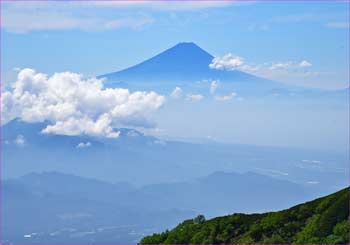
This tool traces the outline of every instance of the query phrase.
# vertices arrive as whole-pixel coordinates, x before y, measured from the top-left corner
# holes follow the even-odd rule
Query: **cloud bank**
[[[106,19],[108,18],[92,17],[94,18],[73,16],[62,13],[58,13],[42,12],[34,14],[30,14],[26,12],[18,12],[10,14],[5,14],[4,19],[2,24],[6,31],[14,33],[26,33],[34,31],[51,30],[80,30],[90,32],[104,31],[127,28],[137,29],[153,23],[154,19],[149,16],[139,16],[112,18]]]
[[[23,69],[18,74],[17,81],[13,84],[11,89],[2,93],[1,103],[3,123],[14,118],[20,118],[24,121],[29,122],[39,122],[48,121],[52,123],[41,131],[47,133],[69,135],[78,135],[82,134],[105,137],[118,137],[120,133],[113,129],[113,125],[120,124],[149,127],[148,116],[159,108],[165,103],[165,97],[154,92],[131,92],[127,89],[111,88],[104,88],[102,80],[94,78],[84,79],[82,75],[70,72],[55,73],[51,76],[42,73],[38,73],[34,70],[30,69]]]
[[[290,84],[298,84],[303,86],[320,87],[312,84],[318,84],[320,79],[324,79],[325,75],[319,72],[315,71],[312,62],[304,59],[296,60],[292,60],[273,62],[266,62],[258,64],[253,63],[244,61],[246,60],[239,56],[228,53],[222,56],[215,57],[209,65],[211,69],[219,70],[234,71],[236,70],[245,72],[261,77],[265,78]]]
[[[258,65],[246,63],[242,57],[238,56],[229,53],[222,56],[215,57],[209,65],[211,69],[232,71],[237,70],[256,72],[266,70],[278,70],[297,69],[311,67],[312,63],[306,60],[303,60],[299,62],[289,61],[284,62],[280,62],[266,63]]]
[[[2,4],[3,12],[2,21],[1,25],[6,31],[14,33],[26,33],[34,31],[51,30],[81,30],[90,32],[95,31],[105,31],[126,28],[137,29],[154,23],[155,19],[150,14],[145,14],[145,10],[168,11],[190,11],[216,7],[223,7],[234,4],[232,1],[188,1],[182,2],[170,1],[152,1],[146,0],[144,1],[66,1],[64,3],[43,1],[33,1],[29,3],[25,3],[20,1],[7,2]]]

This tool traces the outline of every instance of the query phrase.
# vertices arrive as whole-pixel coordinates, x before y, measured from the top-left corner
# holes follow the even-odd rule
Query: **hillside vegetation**
[[[162,233],[144,237],[139,244],[250,244],[254,243],[277,244],[289,243],[306,244],[349,244],[349,232],[350,228],[349,217],[349,187],[330,195],[281,211],[258,214],[235,214],[216,218],[206,221],[202,214],[197,217],[183,222],[173,229]]]

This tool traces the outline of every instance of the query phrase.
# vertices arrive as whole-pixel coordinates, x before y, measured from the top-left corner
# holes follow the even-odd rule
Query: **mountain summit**
[[[214,57],[194,43],[192,42],[182,42],[174,46],[151,58],[136,65],[120,71],[106,74],[99,77],[107,79],[107,85],[112,87],[118,83],[131,83],[135,82],[139,83],[150,82],[183,82],[200,81],[206,79],[227,79],[235,81],[236,80],[253,80],[260,79],[254,76],[237,70],[235,71],[221,71],[210,69],[209,65],[212,61]]]
[[[181,72],[191,72],[195,71],[200,72],[207,69],[209,65],[214,57],[210,54],[195,44],[191,42],[184,42],[178,44],[151,58],[139,64],[129,68],[120,72],[127,72],[142,71],[146,73],[151,71],[155,72],[164,73],[172,73],[176,71]]]

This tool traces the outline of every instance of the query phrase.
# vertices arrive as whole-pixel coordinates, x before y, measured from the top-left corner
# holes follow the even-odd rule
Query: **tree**
[[[204,215],[199,215],[193,219],[193,223],[196,224],[201,224],[205,222],[206,220]]]

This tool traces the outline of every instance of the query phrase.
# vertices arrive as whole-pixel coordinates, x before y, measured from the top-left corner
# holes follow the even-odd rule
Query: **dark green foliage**
[[[195,218],[193,219],[195,220],[193,220],[195,224],[200,224],[205,222],[205,218],[204,215],[199,215]]]
[[[146,237],[141,240],[140,244],[254,244],[252,243],[268,244],[349,244],[350,229],[349,216],[349,187],[340,191],[330,195],[310,202],[304,203],[283,211],[258,214],[235,214],[216,218],[206,221],[202,214],[193,219],[184,221],[172,230]]]

